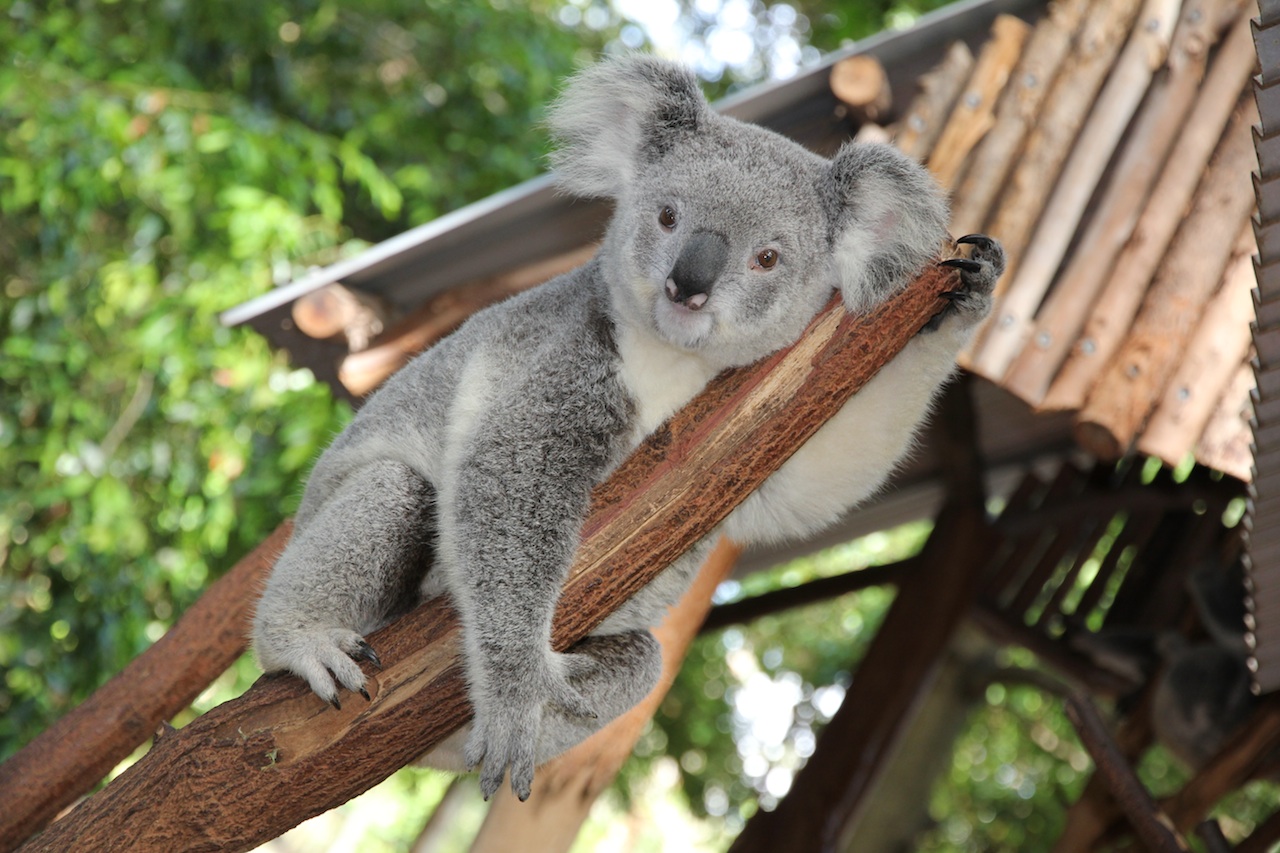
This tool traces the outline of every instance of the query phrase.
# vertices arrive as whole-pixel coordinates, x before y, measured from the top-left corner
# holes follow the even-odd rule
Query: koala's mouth
[[[708,305],[710,298],[706,293],[699,293],[677,300],[669,292],[665,292],[654,301],[653,314],[655,325],[661,337],[671,343],[685,348],[694,349],[706,342],[715,324],[713,306]],[[674,285],[668,280],[664,290],[674,289]]]

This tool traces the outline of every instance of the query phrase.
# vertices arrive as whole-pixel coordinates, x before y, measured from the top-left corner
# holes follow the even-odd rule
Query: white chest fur
[[[717,371],[693,354],[671,346],[625,325],[619,329],[617,342],[621,363],[620,376],[637,407],[636,443],[652,432],[701,390]]]

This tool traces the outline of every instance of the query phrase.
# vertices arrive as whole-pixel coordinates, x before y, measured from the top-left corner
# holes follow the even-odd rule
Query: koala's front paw
[[[596,664],[584,655],[555,654],[548,657],[546,666],[524,671],[519,681],[473,699],[475,710],[472,731],[465,747],[464,760],[469,771],[483,764],[480,780],[483,796],[487,800],[496,792],[509,768],[512,790],[521,801],[526,801],[531,792],[540,730],[545,708],[551,706],[571,715],[591,719],[597,716],[595,709],[569,682]]]
[[[367,700],[372,699],[365,686],[365,677],[355,660],[366,660],[381,670],[382,663],[373,648],[355,631],[339,628],[318,628],[303,631],[291,632],[284,636],[260,635],[256,641],[259,656],[265,668],[287,670],[303,678],[317,695],[339,710],[338,685],[360,694]]]
[[[949,300],[948,305],[926,324],[924,331],[933,331],[953,317],[959,318],[968,326],[973,326],[985,319],[992,307],[992,293],[996,283],[1005,268],[1005,254],[999,242],[985,235],[972,234],[956,239],[956,244],[968,244],[973,247],[968,258],[956,258],[940,262],[939,266],[950,267],[959,270],[960,288],[941,294]]]

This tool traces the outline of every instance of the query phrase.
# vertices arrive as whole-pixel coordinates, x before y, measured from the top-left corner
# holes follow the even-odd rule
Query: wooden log
[[[1132,445],[1179,363],[1191,333],[1206,303],[1219,285],[1242,227],[1246,224],[1255,202],[1249,177],[1255,159],[1248,127],[1256,114],[1251,99],[1246,99],[1223,137],[1198,194],[1146,294],[1141,310],[1112,361],[1102,373],[1076,421],[1075,436],[1082,446],[1102,459],[1117,458]]]
[[[995,105],[1022,53],[1023,46],[1030,32],[1030,26],[1020,19],[1009,15],[999,15],[993,23],[990,38],[981,51],[969,80],[954,107],[927,160],[927,166],[942,187],[950,191],[970,153],[994,123]]]
[[[911,103],[905,115],[895,128],[894,141],[898,148],[917,161],[926,162],[945,125],[946,120],[972,73],[974,58],[968,47],[963,42],[955,42],[948,49],[942,63],[919,79],[919,91]]]
[[[1244,231],[1246,248],[1233,259],[1218,291],[1208,306],[1187,348],[1185,356],[1172,377],[1137,443],[1140,452],[1160,458],[1174,467],[1192,452],[1235,373],[1248,356],[1251,345],[1249,324],[1253,317],[1252,290],[1255,284],[1252,262],[1252,230]],[[1239,399],[1223,401],[1236,408],[1245,400]]]
[[[491,279],[470,284],[438,294],[395,326],[374,347],[346,356],[339,367],[339,378],[348,391],[359,397],[371,392],[412,358],[454,330],[476,311],[573,269],[590,259],[598,247],[591,245],[546,260],[533,263]]]
[[[974,151],[953,199],[952,230],[956,235],[982,231],[1030,129],[1035,123],[1050,89],[1082,23],[1089,4],[1087,0],[1059,0],[1050,4],[1047,15],[1038,22],[1026,43],[1022,56],[996,107],[995,123]]]
[[[1050,193],[1056,183],[1067,155],[1100,89],[1132,27],[1140,5],[1139,0],[1115,0],[1091,5],[1078,37],[1056,77],[1016,168],[1010,178],[988,230],[1002,241],[1009,259],[1009,266],[997,290],[1000,294],[1012,279]]]
[[[440,598],[425,603],[369,639],[379,650],[385,668],[368,674],[372,702],[349,702],[339,711],[330,708],[294,677],[266,677],[245,694],[158,741],[149,753],[106,788],[43,832],[30,850],[246,850],[358,794],[433,747],[465,721],[469,714],[459,658],[460,628],[455,614]],[[872,377],[945,304],[940,294],[955,286],[955,276],[946,268],[933,267],[916,283],[867,316],[848,317],[835,297],[796,344],[749,368],[727,372],[653,435],[594,492],[591,511],[553,623],[553,645],[562,651],[583,637],[611,611],[715,526]]]
[[[291,308],[291,316],[298,329],[310,337],[320,340],[327,340],[341,336],[354,353],[368,348],[372,340],[382,333],[391,312],[385,301],[376,296],[348,288],[338,283],[332,283],[302,296],[294,302]]]
[[[892,105],[892,94],[887,75],[881,63],[873,55],[861,54],[844,58],[833,65],[830,72],[829,83],[833,94],[849,111],[858,124],[878,122],[887,115]]]
[[[1039,317],[1028,343],[1005,376],[1001,385],[1038,408],[1044,405],[1050,384],[1080,337],[1093,306],[1117,265],[1117,259],[1134,232],[1167,160],[1173,170],[1187,167],[1185,154],[1169,155],[1188,127],[1196,128],[1211,120],[1202,115],[1206,108],[1225,115],[1222,105],[1242,89],[1250,71],[1248,15],[1241,15],[1218,56],[1202,97],[1197,98],[1210,51],[1217,37],[1212,9],[1241,5],[1231,0],[1190,0],[1185,6],[1164,72],[1156,81],[1136,120],[1113,171],[1114,175],[1079,241],[1080,250],[1071,255],[1039,312]],[[1190,115],[1193,103],[1200,103],[1196,114]],[[1191,176],[1179,174],[1178,179],[1191,181]]]
[[[1146,0],[1129,37],[1074,143],[1014,276],[1009,282],[980,348],[975,350],[969,362],[973,370],[998,382],[1029,339],[1033,319],[1077,231],[1086,208],[1131,121],[1146,93],[1156,71],[1166,60],[1182,0]]]
[[[522,804],[507,787],[500,788],[471,847],[471,853],[506,853],[515,849],[528,853],[561,853],[570,849],[597,796],[611,783],[673,683],[688,650],[710,608],[711,597],[719,583],[728,577],[742,549],[723,538],[709,557],[691,588],[652,632],[661,644],[663,665],[659,683],[638,705],[568,752],[539,769],[530,800]]]
[[[1162,812],[1150,794],[1137,777],[1124,754],[1111,735],[1097,710],[1087,695],[1074,692],[1066,701],[1064,707],[1066,715],[1077,731],[1082,743],[1094,760],[1097,776],[1104,780],[1146,850],[1156,853],[1176,853],[1190,849],[1186,841],[1174,827],[1168,815]]]
[[[1218,54],[1190,116],[1181,131],[1163,171],[1127,244],[1120,254],[1078,340],[1072,346],[1071,353],[1052,382],[1040,408],[1047,410],[1079,409],[1096,377],[1116,353],[1151,281],[1185,215],[1226,126],[1247,123],[1247,118],[1232,119],[1253,63],[1253,58],[1226,51],[1240,45],[1233,32]]]
[[[1238,367],[1222,395],[1199,440],[1195,453],[1197,461],[1211,469],[1225,473],[1243,482],[1251,481],[1254,460],[1252,448],[1253,435],[1250,420],[1252,409],[1250,393],[1256,385],[1252,364],[1246,361]]]
[[[253,601],[275,559],[288,541],[292,525],[286,521],[203,594],[164,636],[88,698],[0,766],[0,850],[9,851],[50,822],[57,813],[98,784],[110,770],[151,737],[162,724],[187,707],[246,650]]]

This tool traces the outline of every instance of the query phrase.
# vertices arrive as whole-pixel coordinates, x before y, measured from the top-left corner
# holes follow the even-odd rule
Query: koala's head
[[[776,133],[717,114],[708,105],[693,75],[678,65],[647,57],[634,56],[604,62],[575,76],[550,114],[550,125],[561,145],[552,158],[562,186],[576,194],[611,198],[617,203],[600,256],[619,318],[722,367],[749,363],[795,340],[837,287],[850,310],[869,310],[900,288],[934,256],[945,234],[946,206],[928,173],[890,146],[847,144],[833,160],[824,159]]]

